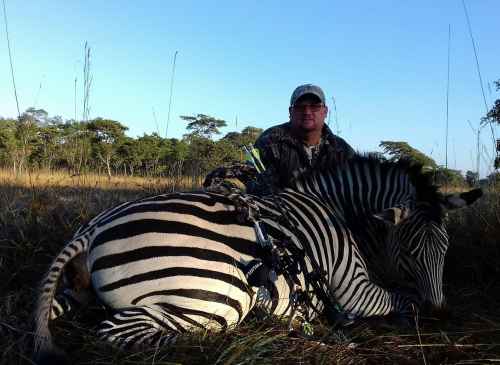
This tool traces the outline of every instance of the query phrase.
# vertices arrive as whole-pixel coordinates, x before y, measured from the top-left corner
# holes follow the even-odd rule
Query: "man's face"
[[[326,116],[328,112],[328,108],[314,95],[304,95],[296,101],[294,105],[290,106],[289,111],[291,124],[293,129],[299,132],[307,132],[320,131],[323,127]]]

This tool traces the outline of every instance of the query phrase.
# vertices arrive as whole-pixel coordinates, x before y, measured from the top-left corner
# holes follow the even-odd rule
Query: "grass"
[[[242,325],[227,333],[199,333],[182,336],[174,346],[164,349],[133,352],[122,352],[105,345],[96,339],[94,330],[99,318],[104,315],[99,307],[91,307],[72,318],[57,321],[52,328],[56,342],[68,353],[74,365],[87,364],[398,364],[483,364],[500,363],[500,194],[490,192],[473,206],[450,214],[448,226],[452,244],[447,255],[444,278],[445,290],[452,313],[452,318],[445,322],[429,319],[402,325],[383,319],[361,321],[341,332],[331,329],[320,319],[314,323],[315,333],[312,339],[289,338],[285,323],[275,319],[258,320],[250,316]],[[0,171],[0,364],[30,364],[33,337],[31,317],[36,296],[36,286],[56,253],[72,235],[79,225],[105,208],[121,202],[164,191],[171,191],[175,185],[189,189],[193,184],[190,178],[175,182],[155,179],[119,178],[109,180],[105,177],[93,176],[70,177],[64,174],[47,175],[40,173],[14,178],[5,171]]]
[[[63,171],[57,171],[49,172],[42,170],[32,172],[28,174],[22,174],[14,176],[10,170],[0,169],[0,185],[14,185],[20,187],[29,187],[36,188],[43,187],[43,189],[65,187],[88,188],[98,188],[104,190],[114,190],[118,189],[133,190],[139,190],[148,192],[161,191],[163,192],[168,191],[192,189],[201,186],[202,181],[202,177],[188,177],[184,176],[177,178],[173,178],[151,177],[147,178],[134,176],[114,176],[110,179],[105,175],[91,174],[71,175]]]

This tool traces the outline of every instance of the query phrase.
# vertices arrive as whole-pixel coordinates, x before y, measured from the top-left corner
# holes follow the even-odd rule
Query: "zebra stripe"
[[[61,250],[52,264],[47,274],[43,280],[36,308],[36,333],[34,347],[36,353],[43,353],[53,351],[51,336],[48,326],[49,318],[58,315],[57,311],[65,308],[57,303],[55,312],[52,311],[57,284],[64,268],[67,263],[79,255],[87,251],[89,242],[89,233],[93,232],[92,228],[90,231],[79,236],[74,239],[66,246]]]
[[[442,280],[442,258],[447,247],[446,232],[432,215],[424,214],[428,209],[417,201],[418,196],[428,196],[427,205],[440,205],[432,187],[421,181],[413,169],[403,164],[386,163],[368,158],[359,158],[340,166],[299,179],[294,186],[280,193],[277,198],[265,197],[254,199],[262,216],[261,223],[272,240],[285,242],[304,254],[304,260],[297,263],[302,271],[294,278],[278,275],[266,289],[250,286],[245,275],[246,265],[260,258],[254,227],[250,224],[240,224],[234,202],[222,195],[204,192],[166,194],[126,203],[102,213],[81,228],[55,260],[44,283],[37,314],[38,321],[37,332],[39,347],[50,350],[51,343],[48,322],[56,285],[64,265],[78,254],[85,253],[93,288],[101,302],[116,313],[99,327],[99,336],[124,348],[136,344],[156,345],[175,340],[175,333],[205,328],[219,330],[229,328],[241,322],[254,306],[276,315],[291,315],[291,295],[297,280],[305,291],[313,290],[304,273],[311,273],[316,266],[320,268],[337,302],[348,312],[356,316],[367,316],[409,311],[417,299],[389,289],[377,258],[391,263],[386,269],[409,276],[420,265],[413,278],[424,299],[439,303],[442,290],[435,285]],[[409,218],[392,228],[372,215],[394,206],[415,211]],[[312,307],[307,309],[311,318],[324,305],[313,292],[311,296]],[[411,247],[409,256],[401,256],[403,243]],[[427,247],[432,245],[437,248],[429,256]],[[283,212],[290,218],[288,224],[282,220]]]

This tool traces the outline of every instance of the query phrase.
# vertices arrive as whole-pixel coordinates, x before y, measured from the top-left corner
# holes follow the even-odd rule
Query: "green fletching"
[[[247,161],[251,163],[256,169],[258,173],[261,173],[265,171],[265,167],[260,158],[260,151],[256,148],[253,146],[243,146],[245,152],[246,160]]]
[[[302,324],[302,331],[304,335],[309,337],[313,335],[314,333],[314,328],[312,324],[306,321],[305,320]]]

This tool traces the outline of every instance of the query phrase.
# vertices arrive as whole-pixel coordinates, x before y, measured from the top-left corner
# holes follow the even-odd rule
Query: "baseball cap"
[[[315,95],[316,96],[320,99],[323,104],[325,104],[325,96],[323,90],[318,86],[311,84],[305,84],[299,86],[293,91],[290,102],[290,105],[294,105],[297,100],[304,95],[309,94]]]

